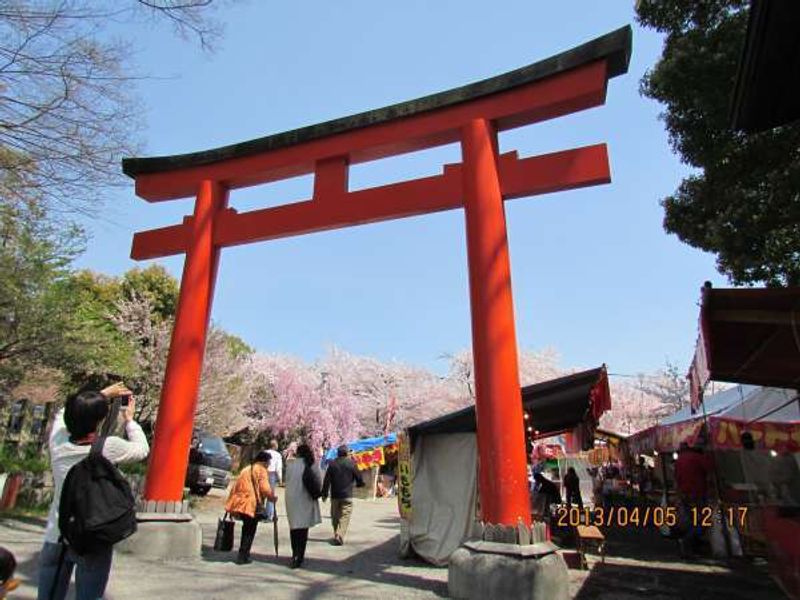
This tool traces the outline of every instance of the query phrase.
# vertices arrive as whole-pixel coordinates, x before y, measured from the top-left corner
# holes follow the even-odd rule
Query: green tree
[[[674,0],[669,2],[642,0],[637,5],[637,17],[641,24],[666,35],[662,57],[641,81],[641,93],[665,105],[662,115],[673,150],[696,171],[685,178],[674,193],[661,201],[665,211],[664,228],[688,244],[717,255],[717,268],[735,284],[799,285],[800,278],[800,124],[792,124],[757,134],[747,135],[731,130],[729,118],[732,94],[747,27],[748,15],[746,0]]]
[[[244,408],[255,393],[260,381],[251,364],[253,350],[240,338],[212,325],[209,329],[205,352],[197,412],[197,425],[216,433],[229,434],[245,425]],[[128,296],[122,294],[110,319],[117,329],[133,346],[133,373],[125,381],[137,395],[137,419],[148,432],[152,431],[159,405],[171,339],[173,318],[159,318],[151,297],[134,291]]]
[[[59,367],[67,374],[72,385],[78,387],[86,383],[109,384],[108,379],[127,379],[134,373],[133,342],[122,334],[114,325],[111,315],[122,293],[119,280],[113,277],[85,270],[72,273],[67,279],[56,284],[63,299],[69,325],[65,350]]]
[[[133,268],[124,274],[121,281],[121,292],[126,299],[131,300],[136,296],[147,299],[154,315],[161,320],[173,318],[176,312],[179,292],[179,283],[162,265],[154,264],[146,268]]]
[[[60,363],[70,342],[70,320],[64,303],[67,299],[59,285],[68,279],[70,263],[83,248],[83,238],[79,229],[73,227],[63,228],[52,222],[40,204],[33,200],[12,205],[0,203],[0,384],[4,387],[16,383],[29,365],[37,363],[52,365]]]
[[[255,353],[255,349],[238,336],[229,333],[219,328],[215,328],[222,334],[227,351],[230,356],[237,359],[250,357]]]

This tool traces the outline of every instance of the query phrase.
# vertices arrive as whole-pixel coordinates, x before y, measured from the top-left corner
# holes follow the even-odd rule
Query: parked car
[[[194,495],[206,495],[212,487],[226,489],[230,481],[232,460],[223,440],[219,437],[197,429],[193,436],[185,484]]]

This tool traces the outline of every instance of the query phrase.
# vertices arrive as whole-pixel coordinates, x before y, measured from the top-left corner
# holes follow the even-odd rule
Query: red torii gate
[[[631,45],[631,27],[624,27],[573,49],[509,73],[435,95],[296,130],[207,151],[176,156],[124,159],[123,172],[135,179],[137,195],[152,202],[196,196],[194,212],[180,224],[134,234],[131,257],[138,260],[186,253],[179,299],[144,495],[147,500],[171,502],[181,500],[220,249],[230,246],[464,207],[465,211],[475,376],[481,502],[484,522],[512,525],[530,522],[524,434],[504,207],[503,200],[610,182],[606,146],[601,144],[522,159],[514,152],[498,155],[496,133],[603,104],[608,79],[627,72]],[[348,192],[348,165],[455,142],[462,144],[462,163],[444,166],[443,174],[364,190]],[[228,190],[274,181],[314,172],[313,197],[308,201],[241,213],[227,206]]]

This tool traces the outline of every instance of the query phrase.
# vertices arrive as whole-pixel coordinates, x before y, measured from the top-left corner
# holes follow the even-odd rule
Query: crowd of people
[[[120,382],[100,391],[83,390],[68,397],[63,408],[55,416],[48,443],[54,488],[43,544],[39,557],[38,600],[63,600],[67,595],[70,581],[75,574],[75,600],[95,600],[104,596],[111,569],[114,544],[136,531],[134,498],[127,482],[116,465],[143,461],[149,453],[149,444],[141,426],[134,420],[135,402],[132,392]],[[305,558],[309,529],[322,523],[320,503],[330,500],[330,512],[333,529],[332,545],[344,545],[353,509],[353,488],[365,486],[364,480],[352,460],[347,446],[341,446],[323,474],[318,460],[308,443],[299,443],[292,446],[293,459],[285,465],[276,440],[272,440],[268,448],[257,451],[249,464],[242,468],[231,487],[225,503],[225,511],[242,524],[236,563],[251,563],[250,553],[260,522],[274,522],[277,527],[279,488],[285,489],[285,513],[289,525],[292,555],[290,568],[302,567]],[[19,583],[12,576],[16,565],[12,555],[0,547],[0,599]],[[124,437],[108,435],[118,414],[121,418]],[[72,499],[76,494],[84,494],[77,501]]]
[[[330,499],[330,513],[333,529],[332,544],[344,545],[353,508],[353,488],[365,486],[363,478],[349,456],[349,449],[345,444],[337,449],[337,458],[328,465],[323,477],[316,457],[308,444],[302,443],[293,448],[294,459],[287,465],[285,475],[285,510],[289,524],[292,555],[290,568],[300,568],[305,558],[309,529],[321,523],[320,499],[323,503]],[[277,518],[277,487],[283,483],[283,470],[275,467],[278,442],[274,440],[270,444],[270,449],[258,452],[250,465],[241,470],[231,489],[225,504],[225,511],[242,522],[242,530],[236,563],[247,564],[251,562],[250,554],[259,521],[274,522]]]
[[[663,533],[678,540],[681,554],[686,557],[699,550],[708,534],[708,526],[704,527],[697,517],[705,508],[713,504],[711,496],[714,488],[714,463],[710,454],[705,452],[701,441],[693,444],[683,443],[674,455],[664,453],[660,459],[668,461],[667,467],[673,474],[674,484],[673,493],[668,499],[664,493],[663,484],[656,478],[652,458],[638,457],[633,464],[626,466],[620,461],[612,459],[599,466],[585,469],[585,476],[591,478],[593,494],[592,503],[595,507],[603,507],[606,511],[622,497],[624,502],[633,502],[642,506],[655,503],[664,503],[675,508],[676,522]],[[546,518],[552,516],[552,507],[557,504],[559,508],[577,506],[583,519],[584,500],[580,488],[580,479],[574,467],[567,467],[563,474],[554,471],[552,479],[546,477],[545,462],[533,465],[531,472],[531,489],[535,512]],[[590,524],[592,512],[587,512],[586,524]],[[555,482],[561,475],[560,486]]]

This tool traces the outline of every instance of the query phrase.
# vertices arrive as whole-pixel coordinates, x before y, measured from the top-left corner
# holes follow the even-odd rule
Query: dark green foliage
[[[173,318],[176,312],[179,292],[179,286],[177,280],[167,272],[163,266],[155,264],[144,269],[138,268],[131,269],[124,274],[121,281],[121,291],[126,299],[131,300],[136,296],[148,299],[155,315],[162,320]]]
[[[799,285],[800,280],[800,125],[795,123],[769,131],[748,136],[730,129],[731,100],[747,26],[747,2],[739,0],[681,1],[661,2],[644,0],[637,7],[639,22],[666,34],[662,58],[641,81],[641,93],[666,105],[663,117],[674,151],[697,172],[686,178],[672,195],[662,200],[665,211],[664,228],[690,245],[716,254],[718,269],[735,284]]]
[[[129,376],[133,371],[131,341],[119,332],[109,318],[121,294],[119,282],[114,278],[89,271],[80,271],[71,274],[69,278],[59,284],[70,324],[69,345],[60,364],[51,365],[62,369],[69,377],[69,387],[71,391],[87,385],[99,389]]]
[[[38,448],[32,446],[21,449],[9,444],[0,445],[0,473],[33,473],[37,474],[46,472],[50,468],[48,456],[40,452]]]
[[[69,264],[82,248],[83,242],[82,232],[74,227],[60,228],[50,220],[37,202],[9,204],[0,202],[0,386],[12,384],[19,380],[27,365],[34,361],[44,364],[58,363],[62,360],[69,344],[70,318],[64,308],[64,302],[71,299],[64,296],[61,284],[69,278]]]

